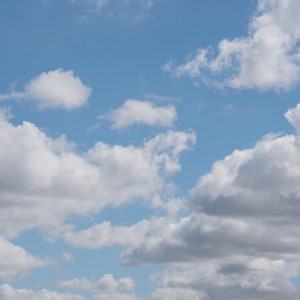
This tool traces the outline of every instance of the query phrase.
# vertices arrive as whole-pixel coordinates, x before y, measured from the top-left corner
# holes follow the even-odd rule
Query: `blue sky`
[[[167,300],[300,299],[299,274],[300,146],[299,142],[300,122],[299,88],[300,76],[300,3],[296,0],[219,1],[173,0],[13,0],[0,2],[0,206],[0,299],[117,300]]]

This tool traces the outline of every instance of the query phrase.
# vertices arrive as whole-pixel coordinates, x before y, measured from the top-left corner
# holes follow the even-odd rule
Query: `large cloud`
[[[107,205],[116,206],[136,200],[159,204],[158,198],[160,193],[167,189],[167,177],[180,169],[179,156],[181,152],[188,149],[195,142],[195,136],[193,132],[176,132],[170,131],[147,141],[140,147],[126,146],[112,146],[99,141],[87,153],[78,154],[71,143],[67,142],[63,137],[52,139],[32,124],[28,122],[15,126],[9,123],[2,114],[0,120],[0,179],[0,204],[1,208],[0,221],[0,233],[9,238],[16,236],[21,231],[36,227],[55,232],[69,215],[78,215],[95,214]]]
[[[132,99],[129,99],[119,108],[99,117],[101,119],[107,119],[111,121],[113,129],[120,129],[137,124],[142,124],[152,126],[156,126],[171,127],[177,115],[176,113],[176,109],[173,105],[165,106],[156,106],[154,103],[146,101],[140,101]]]
[[[64,71],[61,69],[51,71],[42,73],[27,84],[24,92],[15,92],[0,95],[0,100],[16,98],[32,100],[37,103],[39,107],[43,109],[50,108],[61,108],[69,110],[72,109],[77,108],[86,104],[91,93],[91,89],[83,84],[79,77],[74,75],[73,71]]]
[[[139,244],[127,248],[123,255],[123,262],[129,264],[148,262],[160,263],[166,261],[183,261],[230,257],[243,254],[253,256],[268,256],[289,258],[290,257],[299,258],[298,250],[300,246],[299,214],[300,210],[300,147],[298,133],[294,135],[268,135],[258,142],[253,148],[244,150],[237,150],[223,160],[216,162],[209,173],[201,177],[198,183],[190,195],[190,208],[192,212],[178,221],[163,227],[160,236],[152,235],[151,225],[146,238],[141,240]],[[289,110],[286,116],[294,124],[298,124],[300,105],[295,108]]]
[[[299,82],[300,76],[300,54],[299,50],[300,30],[300,23],[299,18],[300,8],[300,4],[298,0],[258,0],[258,7],[249,25],[248,36],[238,38],[231,40],[224,39],[219,44],[218,54],[214,57],[211,48],[199,49],[196,54],[189,57],[187,62],[179,66],[175,66],[172,62],[165,65],[164,69],[171,72],[176,77],[186,76],[193,79],[196,84],[202,81],[209,84],[214,84],[218,86],[227,86],[237,89],[250,89],[254,88],[263,89],[273,89],[278,90],[285,89],[289,89]]]

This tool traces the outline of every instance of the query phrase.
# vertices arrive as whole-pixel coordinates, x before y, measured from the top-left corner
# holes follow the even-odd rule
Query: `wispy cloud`
[[[129,17],[133,18],[138,19],[144,16],[147,11],[151,8],[153,4],[153,0],[93,0],[67,0],[71,3],[81,5],[86,7],[86,13],[82,16],[82,20],[86,21],[91,19],[91,17],[99,14],[106,15],[110,17]]]

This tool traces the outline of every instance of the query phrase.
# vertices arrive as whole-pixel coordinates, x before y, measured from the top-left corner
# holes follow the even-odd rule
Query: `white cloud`
[[[15,126],[10,123],[0,113],[0,183],[1,187],[0,196],[0,205],[1,209],[0,220],[1,235],[10,238],[25,230],[36,227],[54,233],[59,233],[66,218],[72,215],[86,215],[95,214],[107,205],[116,206],[139,199],[148,203],[155,202],[158,196],[168,189],[168,177],[180,169],[179,156],[182,151],[188,150],[195,141],[195,136],[193,132],[176,132],[170,131],[147,141],[141,147],[109,145],[99,141],[85,153],[77,154],[73,146],[62,137],[53,140],[32,124],[28,122]]]
[[[287,90],[296,85],[300,79],[300,62],[299,57],[300,23],[299,19],[300,7],[299,1],[295,0],[258,0],[258,5],[257,10],[250,22],[247,37],[242,37],[231,40],[224,39],[219,44],[218,53],[215,57],[211,48],[199,49],[195,55],[189,56],[187,62],[179,66],[174,66],[174,62],[168,62],[163,69],[170,72],[176,77],[188,76],[197,84],[202,82],[219,86],[228,86],[235,89],[250,89],[254,88],[263,89]]]
[[[49,262],[48,260],[45,260],[34,257],[28,253],[22,248],[11,243],[1,238],[0,239],[0,279],[8,281],[17,279],[25,275],[33,269],[42,267],[46,266]]]
[[[119,108],[99,117],[99,119],[107,119],[111,121],[113,129],[120,129],[134,125],[139,124],[154,126],[171,127],[173,124],[177,116],[176,109],[173,105],[163,106],[157,106],[151,102],[130,99],[125,101],[123,105]]]
[[[122,300],[138,300],[132,292],[134,288],[134,282],[132,278],[128,277],[117,279],[116,280],[112,274],[106,274],[96,281],[93,281],[86,278],[77,278],[70,280],[60,282],[57,284],[61,287],[81,291],[85,291],[93,294],[93,299],[98,300],[107,300],[111,299]]]
[[[73,71],[63,71],[61,68],[56,70],[42,73],[27,84],[24,92],[12,92],[8,94],[4,94],[0,95],[0,100],[12,99],[14,98],[27,99],[36,102],[39,107],[43,109],[50,108],[61,108],[69,110],[80,107],[87,103],[87,102],[92,90],[83,84],[79,77],[75,76],[74,75]]]
[[[11,286],[7,284],[5,284],[0,286],[0,296],[2,300],[49,300],[53,299],[58,300],[85,300],[87,299],[83,297],[78,295],[70,294],[66,294],[49,291],[44,289],[40,291],[36,291],[24,289],[15,289]]]

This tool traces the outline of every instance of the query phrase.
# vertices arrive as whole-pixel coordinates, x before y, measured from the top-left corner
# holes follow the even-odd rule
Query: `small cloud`
[[[21,92],[12,91],[11,93],[5,94],[0,94],[0,100],[23,99],[34,101],[41,109],[52,108],[62,108],[68,110],[80,107],[87,103],[87,102],[92,90],[83,84],[79,77],[75,76],[72,70],[66,71],[60,69],[42,73],[35,78],[31,79],[29,83],[25,86],[25,90]]]
[[[151,126],[156,126],[169,127],[173,126],[173,124],[177,116],[176,108],[172,105],[164,106],[157,106],[152,102],[130,99],[125,101],[123,105],[119,108],[111,111],[106,114],[99,117],[99,119],[106,119],[112,121],[112,129],[122,129],[133,125],[140,124]]]

